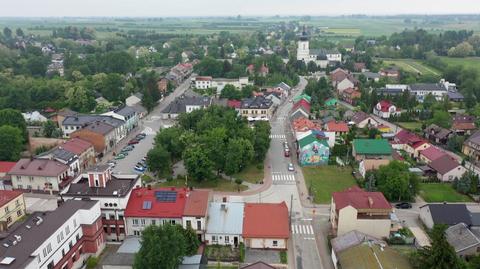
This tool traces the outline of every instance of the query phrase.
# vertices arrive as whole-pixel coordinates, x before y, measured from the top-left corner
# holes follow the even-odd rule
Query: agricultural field
[[[465,68],[475,68],[480,75],[480,57],[459,58],[444,57],[440,57],[442,61],[446,63],[450,66],[462,66]]]
[[[384,61],[383,62],[384,66],[388,66],[393,65],[398,67],[403,70],[407,72],[418,74],[432,75],[439,76],[440,72],[429,66],[423,63],[419,60],[409,59],[380,59]]]

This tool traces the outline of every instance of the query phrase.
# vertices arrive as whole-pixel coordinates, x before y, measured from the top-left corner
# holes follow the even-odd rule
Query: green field
[[[475,68],[480,75],[480,57],[459,58],[444,57],[440,57],[442,61],[452,66],[462,66],[465,68]]]
[[[440,75],[440,72],[431,67],[428,66],[421,62],[422,61],[411,59],[382,59],[385,66],[387,66],[394,65],[407,72],[418,74],[435,75]]]
[[[241,172],[233,175],[234,178],[238,178],[250,183],[258,184],[259,182],[263,181],[264,177],[264,173],[263,169],[258,169],[255,164],[254,166],[253,164],[247,167]]]
[[[327,166],[320,167],[303,167],[303,174],[306,182],[307,188],[311,188],[312,193],[314,196],[314,203],[330,203],[332,194],[334,192],[345,190],[347,188],[356,185],[356,183],[352,175],[352,171],[350,167]]]
[[[451,184],[443,183],[421,183],[419,186],[420,191],[419,192],[420,196],[427,202],[471,202],[472,200],[467,196],[459,193],[454,190]]]
[[[417,129],[421,129],[422,127],[422,123],[420,122],[398,122],[397,124],[401,127],[409,130],[414,131]]]
[[[191,187],[203,189],[211,189],[217,191],[235,192],[238,191],[238,185],[233,182],[227,180],[221,179],[211,180],[199,182],[195,180],[188,180],[188,186]],[[155,187],[186,187],[185,180],[181,179],[175,179],[173,180],[156,184]],[[243,191],[247,189],[247,187],[243,185],[240,185],[240,191]]]

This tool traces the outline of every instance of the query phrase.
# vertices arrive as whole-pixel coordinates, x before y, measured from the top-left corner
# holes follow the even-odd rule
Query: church
[[[316,65],[322,68],[326,68],[328,64],[333,64],[342,62],[342,55],[339,51],[335,49],[331,50],[323,49],[309,49],[309,38],[304,28],[303,32],[298,41],[297,46],[297,61],[303,61],[307,64],[312,61],[316,63]]]

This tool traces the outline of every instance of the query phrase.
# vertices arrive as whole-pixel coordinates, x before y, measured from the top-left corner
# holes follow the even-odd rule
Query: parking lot
[[[146,155],[148,151],[152,148],[154,140],[155,134],[143,131],[146,135],[144,139],[140,140],[138,144],[134,144],[133,150],[127,152],[127,155],[122,159],[115,160],[116,163],[113,169],[113,173],[130,174],[135,173],[139,174],[143,172],[139,171],[136,171],[134,168],[136,164],[142,160]],[[120,154],[121,149],[119,149],[119,153],[116,155]]]

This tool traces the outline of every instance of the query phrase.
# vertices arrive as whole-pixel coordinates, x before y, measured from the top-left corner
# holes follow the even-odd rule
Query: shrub
[[[88,269],[92,269],[96,267],[98,263],[98,258],[93,256],[92,256],[88,257],[88,258],[86,262],[86,268]]]
[[[239,246],[239,261],[243,263],[245,259],[245,247],[243,243],[240,243]]]
[[[287,259],[287,252],[285,251],[281,251],[280,254],[280,262],[283,264],[287,264],[288,260]]]

